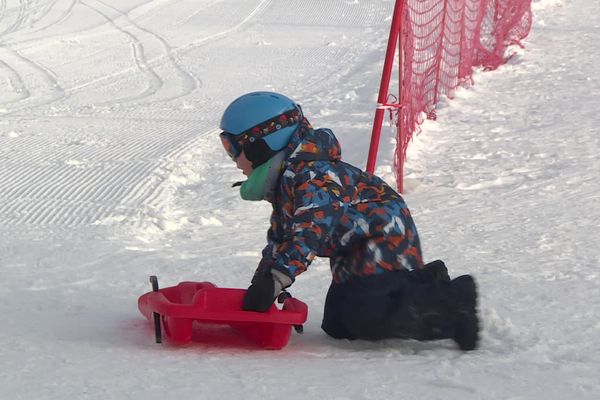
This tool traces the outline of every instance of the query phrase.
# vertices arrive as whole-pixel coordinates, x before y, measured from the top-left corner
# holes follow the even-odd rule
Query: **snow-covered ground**
[[[312,399],[596,399],[600,397],[600,247],[599,113],[600,5],[597,0],[534,0],[534,25],[523,52],[495,72],[476,73],[474,87],[458,91],[454,100],[440,103],[438,121],[427,121],[410,147],[405,196],[420,231],[426,259],[444,258],[453,275],[473,273],[480,283],[483,336],[480,350],[462,354],[451,341],[428,343],[394,340],[379,343],[335,341],[319,330],[323,304],[330,278],[326,259],[317,261],[292,287],[293,294],[307,303],[310,311],[304,335],[295,335],[281,352],[195,344],[183,347],[154,345],[152,327],[137,311],[137,297],[149,290],[148,275],[157,274],[163,287],[185,280],[207,280],[223,287],[247,287],[263,246],[271,207],[266,203],[244,203],[230,183],[242,177],[222,151],[216,134],[221,111],[234,97],[252,90],[276,90],[299,100],[314,126],[332,128],[341,140],[345,160],[364,167],[393,0],[152,0],[0,0],[0,399],[7,399]],[[387,127],[377,172],[392,181],[393,130]]]

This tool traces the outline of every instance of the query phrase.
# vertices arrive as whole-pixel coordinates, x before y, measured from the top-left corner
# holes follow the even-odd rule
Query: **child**
[[[474,350],[478,344],[479,330],[476,308],[476,289],[474,279],[468,274],[450,281],[444,263],[438,260],[424,266],[416,227],[403,198],[381,179],[342,161],[340,145],[330,129],[313,129],[303,114],[299,105],[285,96],[271,92],[253,92],[241,96],[228,106],[221,119],[221,140],[227,152],[248,179],[241,184],[240,192],[243,200],[268,200],[273,207],[267,244],[262,253],[262,258],[244,298],[243,310],[265,312],[281,291],[292,284],[296,276],[303,272],[316,256],[329,257],[333,279],[326,297],[322,329],[334,338],[375,340],[389,338],[410,338],[420,340],[453,338],[462,350]]]

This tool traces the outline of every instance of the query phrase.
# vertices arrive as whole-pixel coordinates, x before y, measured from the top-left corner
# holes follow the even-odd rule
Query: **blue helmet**
[[[299,126],[302,116],[301,108],[298,104],[286,96],[273,92],[259,91],[245,94],[233,101],[225,110],[221,118],[220,127],[223,131],[231,135],[236,136],[247,134],[252,131],[262,130],[262,134],[251,141],[258,139],[264,141],[270,151],[276,152],[284,148],[289,142],[292,135]],[[284,118],[286,122],[278,125],[278,118]],[[274,128],[267,129],[269,123]]]

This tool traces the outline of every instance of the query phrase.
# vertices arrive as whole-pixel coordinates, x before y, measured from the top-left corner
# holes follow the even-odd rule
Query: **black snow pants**
[[[431,340],[455,337],[457,323],[455,297],[450,282],[425,282],[413,271],[399,270],[376,275],[355,278],[340,284],[332,283],[327,293],[322,328],[327,334],[335,338],[374,340],[389,338],[409,338],[419,340]]]

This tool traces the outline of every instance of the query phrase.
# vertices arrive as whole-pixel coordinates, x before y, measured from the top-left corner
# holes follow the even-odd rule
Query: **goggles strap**
[[[295,108],[295,109],[288,111],[268,120],[260,123],[251,128],[240,135],[242,141],[245,142],[247,141],[252,142],[259,138],[262,138],[289,126],[299,123],[302,119],[302,114],[299,108]]]

